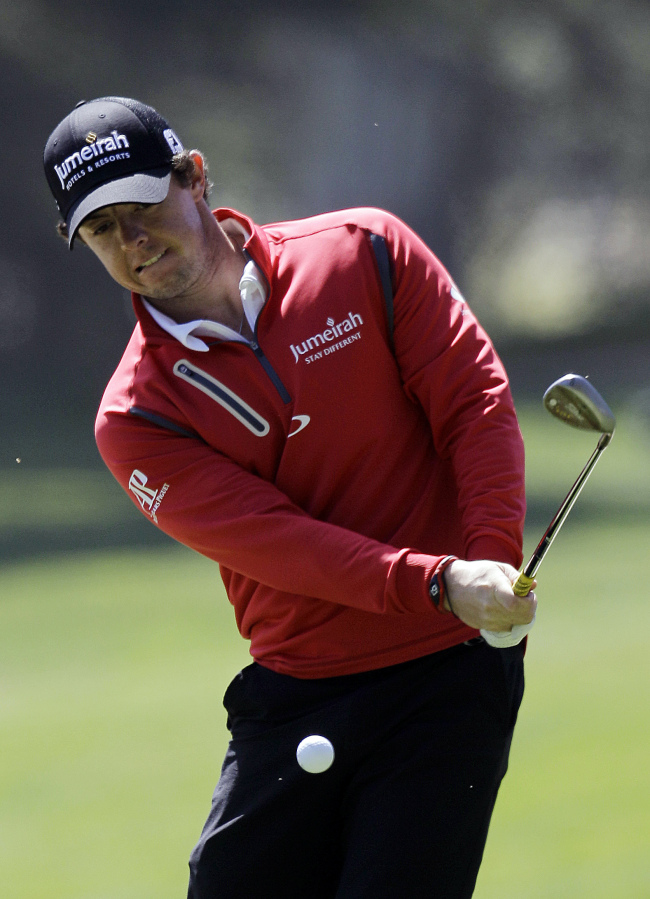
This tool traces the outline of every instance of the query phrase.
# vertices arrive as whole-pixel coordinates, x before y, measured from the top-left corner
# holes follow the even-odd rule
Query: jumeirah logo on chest
[[[350,312],[343,321],[336,323],[332,317],[328,318],[326,322],[327,327],[323,331],[308,338],[299,345],[290,344],[290,348],[297,364],[303,358],[307,364],[316,361],[361,339],[360,327],[364,324],[361,315]]]

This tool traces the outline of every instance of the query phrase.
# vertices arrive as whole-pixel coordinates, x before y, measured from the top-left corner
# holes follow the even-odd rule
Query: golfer
[[[217,562],[241,635],[249,641],[253,662],[233,679],[223,699],[232,736],[204,829],[190,858],[190,899],[305,899],[468,897],[472,895],[523,689],[523,633],[534,618],[536,597],[515,597],[512,588],[521,559],[524,494],[524,452],[506,376],[492,345],[440,261],[400,219],[374,208],[352,209],[263,226],[231,208],[210,210],[205,158],[187,149],[157,111],[130,98],[108,97],[79,104],[53,131],[44,150],[45,173],[61,214],[59,230],[72,248],[84,243],[118,284],[131,291],[138,323],[100,404],[96,439],[104,461],[139,510],[168,535]],[[309,735],[334,752],[317,774],[300,766],[295,750]],[[479,635],[510,630],[521,625],[508,648],[495,648]]]

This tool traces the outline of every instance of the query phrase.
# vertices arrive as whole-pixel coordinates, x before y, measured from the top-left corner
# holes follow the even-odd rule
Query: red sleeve
[[[524,448],[505,371],[492,345],[445,269],[424,243],[399,220],[388,217],[386,236],[393,262],[395,338],[395,351],[407,394],[421,404],[430,422],[438,454],[451,460],[458,485],[466,554],[470,560],[487,558],[520,566],[522,558],[523,523],[525,515]]]
[[[347,529],[311,518],[270,483],[250,473],[197,439],[178,435],[119,412],[99,412],[96,429],[97,444],[107,466],[138,507],[172,538],[250,579],[280,591],[308,596],[376,613],[437,612],[428,594],[428,583],[443,559],[385,545]]]

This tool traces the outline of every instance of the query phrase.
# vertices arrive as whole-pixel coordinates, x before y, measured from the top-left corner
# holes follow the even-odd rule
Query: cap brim
[[[145,172],[141,172],[103,184],[81,199],[79,203],[69,213],[67,222],[69,246],[71,250],[77,230],[85,218],[102,207],[122,203],[138,203],[157,204],[165,199],[169,191],[171,172],[169,167]]]

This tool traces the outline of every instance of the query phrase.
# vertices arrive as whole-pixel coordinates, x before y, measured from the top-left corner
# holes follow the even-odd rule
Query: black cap
[[[50,135],[44,150],[44,166],[47,179],[62,217],[66,221],[70,248],[79,225],[84,218],[101,207],[118,203],[158,203],[165,199],[169,190],[172,157],[184,149],[177,136],[156,110],[133,99],[118,97],[106,97],[88,101],[81,101]]]

